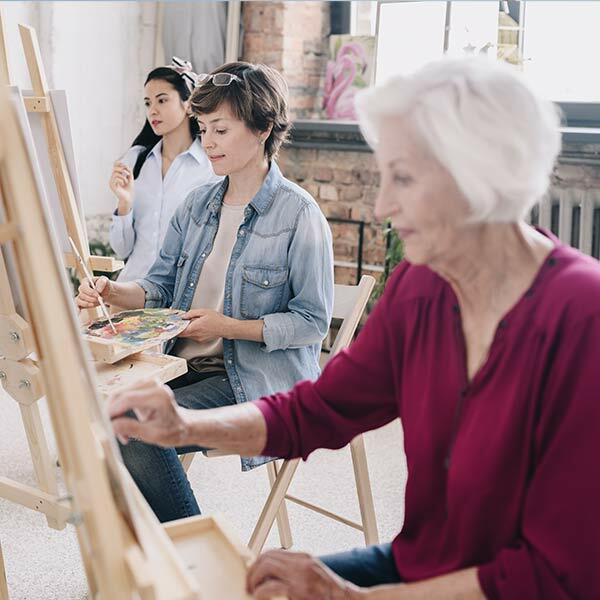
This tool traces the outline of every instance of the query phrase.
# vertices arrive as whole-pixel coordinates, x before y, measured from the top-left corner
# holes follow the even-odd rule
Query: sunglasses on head
[[[214,86],[221,87],[230,85],[233,81],[242,82],[241,78],[234,74],[222,72],[218,73],[212,74],[206,74],[206,73],[197,75],[196,80],[196,86],[204,85],[212,81]]]

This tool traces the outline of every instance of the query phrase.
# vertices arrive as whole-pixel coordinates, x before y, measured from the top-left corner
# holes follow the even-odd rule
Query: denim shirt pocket
[[[288,279],[288,267],[244,266],[242,274],[241,297],[240,313],[245,319],[258,319],[265,315],[279,311],[286,283]]]

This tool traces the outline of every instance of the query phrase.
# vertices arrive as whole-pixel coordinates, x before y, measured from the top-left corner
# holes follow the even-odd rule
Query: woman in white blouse
[[[220,178],[215,173],[200,143],[198,125],[195,119],[190,118],[189,99],[196,79],[190,64],[174,57],[172,65],[155,69],[149,73],[144,86],[144,100],[147,118],[143,128],[124,157],[115,163],[109,184],[118,201],[110,229],[110,244],[118,257],[128,261],[118,277],[118,281],[129,281],[144,277],[156,259],[170,220],[177,207],[183,202],[190,191],[204,184],[217,182]]]

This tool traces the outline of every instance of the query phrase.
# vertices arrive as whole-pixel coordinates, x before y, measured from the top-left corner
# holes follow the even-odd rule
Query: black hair
[[[172,85],[178,93],[184,103],[191,95],[191,91],[184,77],[171,68],[167,67],[158,67],[149,73],[144,84],[145,85],[152,80],[163,80]],[[155,133],[147,119],[144,125],[140,132],[133,141],[132,146],[140,145],[144,147],[138,156],[132,172],[135,180],[136,179],[149,153],[162,137]],[[193,140],[199,136],[199,127],[196,119],[190,117],[189,122],[190,132]]]

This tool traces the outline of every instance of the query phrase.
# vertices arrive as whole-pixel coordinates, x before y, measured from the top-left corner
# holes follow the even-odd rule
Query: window
[[[397,73],[409,73],[431,60],[446,55],[482,54],[518,65],[532,85],[543,96],[558,102],[575,102],[600,103],[600,77],[592,77],[592,60],[600,54],[600,3],[576,0],[494,1],[421,1],[412,2],[386,2],[380,3],[376,79],[380,82]]]
[[[600,24],[600,3],[580,1],[558,2],[538,0],[534,2],[527,2],[525,8],[524,47],[524,72],[536,89],[545,96],[560,102],[600,102],[600,81],[595,63],[600,53],[600,38],[598,31]]]

